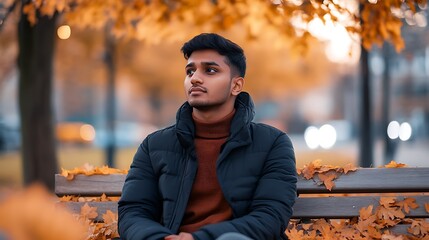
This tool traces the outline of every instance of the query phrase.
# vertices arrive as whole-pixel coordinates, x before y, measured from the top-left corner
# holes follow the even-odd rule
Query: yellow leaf
[[[391,162],[383,166],[386,168],[400,168],[407,167],[407,165],[405,164],[400,163],[396,163],[396,162],[392,160]]]

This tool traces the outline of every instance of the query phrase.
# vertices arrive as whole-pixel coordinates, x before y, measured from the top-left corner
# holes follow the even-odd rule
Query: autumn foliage
[[[28,15],[28,20],[33,24],[37,23],[38,12],[42,15],[52,16],[56,12],[64,13],[65,21],[72,25],[84,27],[99,28],[110,26],[113,34],[118,37],[143,40],[149,42],[157,42],[169,40],[182,40],[201,31],[215,31],[226,30],[238,24],[245,30],[250,39],[273,31],[277,32],[280,39],[294,39],[297,44],[305,46],[307,40],[311,35],[308,30],[308,24],[314,19],[319,19],[324,22],[329,21],[343,26],[352,34],[356,34],[361,37],[363,46],[369,50],[374,43],[380,45],[385,41],[390,41],[398,51],[404,48],[404,44],[401,34],[402,20],[398,12],[411,11],[415,13],[426,4],[428,0],[411,0],[407,1],[399,0],[369,1],[365,0],[353,1],[320,0],[314,1],[286,1],[252,0],[231,1],[227,0],[192,0],[170,1],[154,0],[150,1],[134,0],[125,1],[119,0],[102,1],[98,0],[34,0],[28,2],[23,8],[23,12]],[[6,4],[11,4],[13,0],[8,0]],[[182,29],[187,31],[177,31]]]
[[[340,176],[341,173],[346,174],[349,172],[358,170],[352,164],[348,164],[344,167],[328,165],[322,165],[322,160],[318,159],[301,168],[297,169],[298,174],[302,176],[307,180],[311,179],[315,180],[317,184],[322,185],[323,183],[328,190],[332,190],[335,185],[334,180]]]
[[[409,213],[411,209],[422,207],[429,213],[429,203],[425,203],[424,206],[419,206],[413,197],[400,198],[389,196],[380,196],[378,206],[371,205],[361,209],[359,217],[350,219],[335,219],[291,220],[288,228],[286,232],[290,239],[402,239],[429,239],[429,223],[424,219],[412,219],[406,218],[406,213]],[[316,184],[323,185],[331,191],[335,186],[335,180],[350,172],[359,171],[359,169],[351,164],[348,164],[343,167],[328,165],[323,165],[321,160],[316,160],[296,170],[301,177],[309,180],[312,179]],[[110,220],[118,218],[113,213],[109,212],[109,219],[105,220],[105,224],[101,223],[93,223],[92,232],[89,239],[102,239],[98,237],[102,236],[106,237],[106,233],[111,234],[117,234],[116,229],[112,227],[113,222]],[[118,197],[109,197],[104,194],[100,197],[63,196],[60,200],[63,201],[87,202],[100,201],[117,201]],[[94,171],[94,167],[87,166],[69,171],[63,170],[62,175],[69,176],[79,174],[105,174],[100,171]],[[80,218],[89,219],[94,219],[97,215],[96,208],[85,204],[81,211]],[[406,224],[409,235],[404,235],[395,234],[395,226]],[[399,168],[406,167],[406,164],[397,163],[393,161],[382,167],[389,168]],[[117,173],[120,171],[113,169],[109,169],[113,173]]]
[[[94,175],[98,175],[119,174],[127,174],[128,170],[123,170],[107,167],[109,166],[96,167],[89,164],[85,164],[81,167],[75,168],[71,170],[67,170],[63,169],[62,170],[60,175],[64,176],[67,180],[73,180],[74,176],[80,174],[86,175],[87,176]]]
[[[374,209],[373,205],[360,209],[360,217],[351,219],[318,219],[305,223],[301,223],[297,220],[291,221],[289,228],[286,233],[291,240],[300,239],[382,239],[386,240],[407,239],[429,239],[429,222],[424,219],[409,219],[405,218],[405,214],[411,210],[420,207],[425,207],[426,211],[429,212],[429,202],[423,206],[418,206],[413,198],[405,198],[401,200],[394,197],[381,197],[379,201],[379,206]],[[396,234],[391,229],[399,224],[410,224],[407,230],[409,234],[403,235]]]
[[[401,199],[394,197],[381,195],[379,199],[379,205],[374,208],[374,204],[367,207],[360,209],[358,218],[346,219],[333,219],[291,220],[288,229],[286,233],[291,240],[312,239],[374,239],[393,240],[416,239],[429,239],[429,222],[425,219],[414,219],[406,218],[406,213],[409,213],[411,209],[422,207],[429,213],[429,203],[425,203],[424,206],[419,206],[414,198],[408,197]],[[346,174],[351,171],[358,171],[358,169],[349,164],[344,167],[326,165],[322,165],[320,160],[316,160],[297,170],[299,175],[307,179],[313,179],[317,184],[324,185],[329,190],[336,186],[334,180],[341,176],[342,173]],[[410,234],[395,234],[394,228],[400,224],[408,224],[407,232]],[[402,168],[407,166],[404,164],[398,163],[393,161],[383,166],[386,168]]]

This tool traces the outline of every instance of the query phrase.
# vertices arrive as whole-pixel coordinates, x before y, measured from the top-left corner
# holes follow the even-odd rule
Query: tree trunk
[[[388,137],[387,130],[390,120],[390,92],[391,94],[390,85],[391,80],[390,67],[390,58],[393,57],[391,52],[391,47],[385,42],[383,48],[384,70],[382,84],[382,90],[383,88],[382,97],[382,134],[384,142],[383,157],[383,163],[386,164],[390,162],[390,161],[394,159],[395,151],[395,140],[393,140]]]
[[[363,46],[361,43],[360,70],[361,70],[360,101],[360,106],[359,110],[360,116],[359,146],[359,166],[364,167],[371,167],[373,164],[373,138],[372,131],[373,127],[371,119],[372,114],[371,101],[370,73],[369,70],[369,53]],[[359,8],[360,14],[363,10],[363,4],[359,4]],[[362,24],[362,18],[361,21]]]
[[[116,67],[115,63],[116,41],[110,32],[111,27],[106,27],[105,38],[105,59],[104,59],[107,72],[106,99],[107,97],[106,106],[107,134],[107,143],[105,151],[106,153],[106,162],[109,167],[115,167],[116,141],[115,125],[116,117],[116,102],[115,85]]]
[[[369,65],[368,61],[369,55],[368,51],[362,46],[361,49],[361,57],[360,61],[361,77],[361,102],[359,111],[360,113],[360,137],[359,166],[364,167],[371,167],[373,163],[373,143],[371,113],[372,113],[371,102],[371,95],[370,80]]]
[[[54,190],[54,175],[57,171],[56,143],[54,135],[54,127],[52,97],[53,67],[53,62],[55,23],[56,17],[39,17],[38,22],[35,26],[31,26],[21,8],[21,17],[18,29],[19,51],[18,59],[19,77],[19,105],[21,124],[22,146],[23,171],[24,175],[24,184],[27,185],[34,182],[40,182],[50,189]]]

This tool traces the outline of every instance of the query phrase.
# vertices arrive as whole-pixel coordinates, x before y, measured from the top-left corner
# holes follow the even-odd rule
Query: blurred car
[[[15,150],[19,149],[21,145],[21,139],[20,130],[18,124],[12,124],[2,120],[0,120],[0,152]]]
[[[115,146],[120,147],[129,147],[138,146],[143,140],[147,135],[159,129],[151,124],[146,123],[132,122],[119,121],[115,123],[114,142]],[[108,145],[110,141],[110,136],[109,132],[105,129],[96,129],[97,134],[95,138],[94,143],[97,147],[104,147]]]
[[[82,144],[90,144],[94,141],[96,134],[95,130],[93,126],[89,124],[81,122],[59,122],[56,127],[56,136],[57,140],[61,143]]]

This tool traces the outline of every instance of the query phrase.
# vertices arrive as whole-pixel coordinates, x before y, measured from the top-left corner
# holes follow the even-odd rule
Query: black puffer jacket
[[[286,239],[284,232],[292,213],[292,209],[296,196],[296,170],[293,146],[290,140],[286,134],[270,126],[251,122],[254,115],[252,100],[247,93],[242,93],[237,97],[235,105],[236,112],[231,124],[231,132],[227,142],[223,145],[216,165],[218,178],[223,193],[233,212],[233,219],[220,223],[208,225],[193,233],[194,239],[205,240],[215,239],[220,235],[227,232],[238,232],[257,240]],[[122,239],[141,240],[163,239],[166,235],[177,234],[187,203],[192,188],[192,184],[198,168],[194,148],[194,126],[191,113],[192,109],[186,102],[178,111],[176,125],[156,132],[148,136],[139,147],[135,156],[124,185],[122,196],[119,202],[119,232]]]

